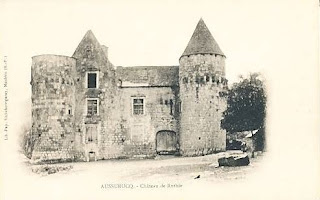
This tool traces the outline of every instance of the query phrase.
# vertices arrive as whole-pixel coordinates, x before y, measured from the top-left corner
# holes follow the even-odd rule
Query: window
[[[170,99],[170,115],[173,115],[173,101],[174,100]]]
[[[202,75],[200,78],[200,83],[202,83],[203,85],[204,81],[204,77]]]
[[[87,141],[89,142],[93,142],[93,137],[92,133],[89,133],[87,136]]]
[[[89,72],[87,75],[87,88],[97,88],[97,73],[95,72]]]
[[[182,102],[180,100],[178,103],[178,112],[181,113],[182,111]]]
[[[144,99],[142,98],[137,98],[133,99],[133,114],[136,115],[143,115],[144,113]]]
[[[200,77],[198,76],[196,76],[196,83],[199,84],[200,82]]]
[[[92,143],[92,142],[96,143],[97,141],[97,127],[95,126],[89,126],[87,127],[86,128],[86,143]]]
[[[98,100],[96,99],[88,99],[87,102],[87,115],[98,115]]]

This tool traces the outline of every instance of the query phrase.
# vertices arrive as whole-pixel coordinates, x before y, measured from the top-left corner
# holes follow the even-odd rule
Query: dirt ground
[[[58,176],[71,176],[75,175],[84,176],[95,176],[116,182],[122,181],[129,182],[145,182],[160,183],[165,180],[167,182],[181,182],[198,180],[213,181],[217,182],[244,178],[260,165],[263,155],[257,156],[254,158],[250,158],[250,163],[248,166],[234,167],[217,167],[219,154],[197,157],[185,157],[163,156],[159,156],[154,159],[130,160],[103,160],[95,162],[83,162],[33,166],[29,165],[33,172],[34,170],[46,166],[48,169],[53,168],[59,168],[63,170],[48,174],[46,171],[38,173],[41,176],[47,176],[51,177]]]

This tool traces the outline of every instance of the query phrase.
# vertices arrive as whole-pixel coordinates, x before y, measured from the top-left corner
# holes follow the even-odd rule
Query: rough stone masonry
[[[223,112],[226,108],[226,98],[223,94],[227,88],[227,81],[225,77],[225,56],[201,18],[184,52],[179,60],[180,66],[154,66],[116,67],[108,60],[108,48],[100,44],[89,29],[71,57],[56,55],[39,55],[32,58],[31,76],[32,94],[32,136],[35,142],[31,159],[33,163],[47,163],[71,161],[94,161],[103,159],[122,158],[144,158],[153,157],[159,154],[172,154],[184,156],[198,156],[226,150],[226,131],[221,129],[220,123]]]

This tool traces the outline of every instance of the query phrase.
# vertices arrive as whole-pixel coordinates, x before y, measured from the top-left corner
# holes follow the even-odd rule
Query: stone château
[[[34,143],[31,160],[35,163],[73,161],[90,161],[117,158],[142,158],[153,157],[159,154],[174,154],[184,156],[198,156],[226,150],[226,131],[221,129],[220,123],[223,112],[226,108],[226,98],[223,94],[227,88],[227,81],[225,77],[225,56],[201,18],[185,50],[179,59],[179,66],[153,66],[115,67],[108,58],[108,48],[100,44],[89,29],[71,57],[56,55],[40,55],[32,57],[31,77],[32,93],[32,135],[34,139]]]

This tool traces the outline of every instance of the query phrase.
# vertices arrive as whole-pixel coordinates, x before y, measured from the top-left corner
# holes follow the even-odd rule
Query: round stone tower
[[[226,131],[221,129],[221,120],[223,111],[226,109],[226,99],[223,95],[227,87],[227,81],[225,77],[225,56],[216,42],[202,19],[200,19],[192,36],[184,52],[180,58],[179,75],[180,98],[181,104],[180,127],[180,134],[179,139],[181,156],[193,156],[204,155],[220,151],[225,151],[226,145]]]
[[[75,90],[74,82],[76,61],[75,59],[67,56],[49,55],[39,55],[32,58],[31,76],[32,94],[32,132],[34,143],[32,158],[32,162],[56,162],[72,160],[74,131],[74,120]]]

